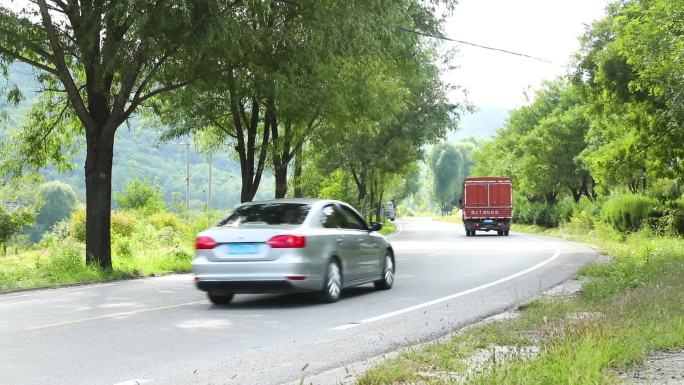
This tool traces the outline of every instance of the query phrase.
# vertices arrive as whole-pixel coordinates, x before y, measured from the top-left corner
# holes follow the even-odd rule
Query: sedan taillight
[[[202,250],[211,249],[215,248],[217,244],[215,240],[213,238],[205,236],[198,236],[200,237],[196,237],[195,244],[195,249],[198,250]]]
[[[267,241],[268,245],[273,248],[304,248],[306,245],[306,239],[304,236],[292,235],[279,235],[273,237]]]

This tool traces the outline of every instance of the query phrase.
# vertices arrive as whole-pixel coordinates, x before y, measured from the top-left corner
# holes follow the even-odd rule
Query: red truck
[[[463,189],[463,197],[461,201],[462,217],[467,236],[475,236],[476,231],[497,231],[498,235],[508,236],[512,217],[512,183],[511,178],[503,177],[479,177],[475,178],[465,178]]]

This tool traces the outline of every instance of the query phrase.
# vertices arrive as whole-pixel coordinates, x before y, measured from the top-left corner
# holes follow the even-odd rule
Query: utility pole
[[[185,180],[186,188],[185,202],[186,212],[189,217],[190,188],[190,147],[191,143],[189,142],[171,143],[169,144],[176,145],[186,146],[186,176]]]
[[[207,207],[208,223],[208,227],[211,227],[211,220],[212,198],[212,153],[209,153],[209,163],[208,186],[208,190]]]
[[[186,211],[189,216],[189,212],[190,190],[190,143],[188,142],[184,142],[186,143],[182,143],[186,146]]]

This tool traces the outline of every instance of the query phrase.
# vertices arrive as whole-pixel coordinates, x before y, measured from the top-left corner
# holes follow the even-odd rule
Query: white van
[[[386,217],[390,219],[392,221],[394,221],[396,216],[396,213],[393,201],[389,201],[388,203],[387,201],[385,212]]]

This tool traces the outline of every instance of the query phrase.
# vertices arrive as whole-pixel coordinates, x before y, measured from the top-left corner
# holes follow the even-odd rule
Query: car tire
[[[319,293],[319,299],[325,303],[333,303],[338,301],[341,297],[342,285],[342,276],[339,264],[333,260],[328,263],[326,269],[324,283],[322,290]]]
[[[215,305],[228,305],[233,300],[234,294],[230,293],[231,294],[224,294],[208,293],[208,297],[211,302]]]
[[[388,290],[392,288],[394,281],[395,266],[394,261],[390,252],[388,251],[384,257],[383,274],[382,278],[379,280],[374,282],[374,286],[376,290]]]
[[[509,230],[505,230],[504,232],[504,236],[508,236],[509,234]]]
[[[497,235],[499,236],[503,236],[504,232],[500,230],[498,232],[497,230]]]

